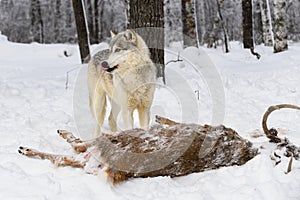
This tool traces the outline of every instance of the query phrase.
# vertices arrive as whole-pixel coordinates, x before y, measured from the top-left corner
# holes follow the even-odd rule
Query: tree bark
[[[165,84],[165,78],[164,51],[164,7],[163,9],[164,1],[162,0],[129,0],[129,8],[127,4],[127,7],[129,16],[127,16],[129,24],[128,23],[128,28],[133,29],[144,39],[146,43],[150,50],[152,60],[155,64],[157,68],[157,77],[162,77]]]
[[[38,0],[31,0],[31,32],[33,37],[33,41],[39,42],[40,43],[44,43],[44,25],[41,13],[40,1]]]
[[[208,37],[207,46],[207,48],[210,48],[215,47],[215,49],[217,45],[216,43],[217,39],[217,35],[219,22],[219,18],[217,17],[215,17],[215,20],[213,22],[213,26],[211,31]]]
[[[287,31],[286,22],[287,24],[286,15],[286,1],[284,0],[274,0],[274,19],[275,17],[274,24],[274,53],[280,52],[284,51],[288,49],[287,38]]]
[[[74,13],[75,17],[76,24],[78,37],[78,42],[80,50],[81,60],[82,63],[88,63],[90,59],[89,41],[89,37],[88,32],[86,20],[85,11],[84,9],[82,0],[72,0]]]
[[[99,13],[99,0],[94,0],[94,8],[95,22],[94,20],[95,26],[95,36],[94,34],[95,39],[95,43],[100,43],[99,36],[99,16],[100,18]]]
[[[254,47],[253,40],[253,32],[252,23],[253,25],[252,18],[252,0],[242,0],[242,7],[243,25],[243,42],[244,48],[249,48],[249,49]]]
[[[227,53],[229,52],[228,43],[228,37],[227,32],[223,18],[221,10],[221,4],[220,0],[216,0],[217,2],[218,11],[219,17],[221,24],[221,25],[223,32],[224,36],[225,52]]]
[[[61,42],[61,38],[60,40],[61,35],[60,31],[63,27],[61,25],[62,16],[61,11],[61,0],[56,0],[55,10],[54,27],[54,39],[56,43],[60,43]]]
[[[261,56],[257,53],[254,50],[253,30],[252,9],[252,0],[242,0],[242,7],[243,25],[243,44],[245,49],[250,49],[250,52],[258,58],[256,59],[260,59]]]
[[[197,47],[198,46],[197,43],[196,26],[195,17],[195,1],[193,0],[182,0],[182,14],[183,32],[183,43],[184,47],[193,46]]]
[[[269,1],[267,0],[260,0],[260,5],[262,21],[263,33],[263,39],[265,46],[273,46],[273,38],[272,27],[271,16],[270,12]]]
[[[87,9],[87,19],[89,35],[90,42],[91,44],[95,44],[96,43],[95,40],[95,33],[94,29],[95,23],[95,19],[94,21],[95,16],[93,7],[92,0],[88,0],[86,1]]]
[[[197,32],[199,43],[201,45],[205,44],[204,43],[204,37],[206,32],[205,25],[205,1],[201,0],[195,2],[196,6],[195,7],[196,12]]]

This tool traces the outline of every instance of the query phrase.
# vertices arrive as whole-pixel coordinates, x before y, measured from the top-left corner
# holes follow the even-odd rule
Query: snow
[[[221,123],[236,130],[241,136],[250,140],[257,147],[263,146],[260,150],[260,154],[244,165],[223,168],[171,179],[166,177],[132,179],[116,186],[108,184],[103,175],[95,176],[85,173],[81,170],[68,167],[58,169],[48,161],[28,158],[18,154],[17,148],[22,145],[46,152],[71,155],[74,153],[66,142],[57,135],[56,129],[66,129],[83,138],[91,138],[93,126],[88,110],[88,101],[86,83],[86,65],[81,66],[78,46],[61,44],[43,45],[34,43],[30,44],[20,44],[8,42],[4,36],[0,35],[0,124],[1,128],[0,165],[0,199],[57,199],[131,199],[209,199],[269,199],[280,200],[300,198],[300,162],[294,160],[292,170],[289,174],[285,174],[289,159],[283,156],[280,164],[274,166],[274,161],[270,160],[270,155],[275,146],[268,143],[265,137],[251,138],[254,133],[261,133],[261,118],[268,106],[283,103],[300,104],[300,92],[299,88],[300,74],[300,43],[289,43],[289,51],[273,54],[273,48],[260,46],[255,49],[263,56],[259,61],[247,51],[242,48],[242,44],[235,42],[230,43],[231,53],[225,54],[222,49],[203,49],[199,52],[190,48],[182,51],[177,43],[167,50],[166,60],[177,59],[178,51],[185,61],[168,64],[166,69],[167,85],[158,84],[152,109],[152,121],[154,115],[159,114],[178,121],[195,122],[201,124]],[[280,137],[288,137],[293,144],[300,145],[299,126],[300,112],[293,110],[280,110],[271,114],[268,125],[281,128]],[[66,72],[77,67],[79,68],[69,73],[68,89],[65,89]],[[92,53],[104,48],[106,44],[92,47]],[[63,51],[72,55],[65,58]],[[194,90],[199,90],[199,100],[197,94]],[[108,129],[107,120],[104,127]],[[212,111],[219,113],[217,117]]]

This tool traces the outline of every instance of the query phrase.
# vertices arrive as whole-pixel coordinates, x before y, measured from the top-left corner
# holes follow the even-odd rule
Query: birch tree
[[[183,33],[183,43],[184,47],[191,46],[197,46],[196,24],[195,19],[195,0],[182,0],[182,15]]]
[[[273,46],[273,34],[272,29],[271,14],[270,9],[269,0],[260,0],[261,17],[262,19],[263,37],[263,39],[265,46]]]
[[[286,22],[287,24],[286,15],[286,0],[274,0],[274,53],[280,52],[284,51],[288,49],[287,38],[287,31]]]
[[[196,23],[197,33],[198,37],[197,37],[199,41],[199,44],[202,45],[204,44],[204,37],[206,32],[205,23],[205,1],[201,0],[195,2],[196,18]]]

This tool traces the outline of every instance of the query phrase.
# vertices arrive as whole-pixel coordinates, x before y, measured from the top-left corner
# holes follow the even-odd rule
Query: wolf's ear
[[[112,38],[116,36],[118,33],[116,31],[112,30],[110,31],[111,35]]]
[[[131,29],[129,29],[125,32],[124,36],[126,39],[130,41],[135,43],[137,40],[137,36],[135,31]]]

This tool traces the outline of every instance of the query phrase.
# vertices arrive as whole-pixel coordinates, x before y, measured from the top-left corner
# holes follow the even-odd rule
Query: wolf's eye
[[[120,52],[121,50],[121,48],[116,48],[114,52]]]

